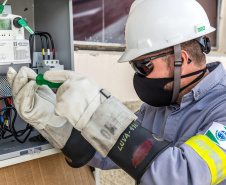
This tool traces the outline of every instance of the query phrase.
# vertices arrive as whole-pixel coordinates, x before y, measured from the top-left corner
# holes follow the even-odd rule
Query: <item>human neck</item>
[[[199,80],[193,84],[184,89],[179,95],[179,96],[176,102],[178,104],[180,104],[184,95],[190,92],[196,85],[210,73],[208,69],[207,69],[203,77]],[[191,82],[201,74],[197,74],[199,75],[194,75],[192,79],[191,79],[189,83],[186,84],[189,84]],[[203,69],[206,67],[204,66],[202,69]],[[186,86],[185,84],[184,86]]]

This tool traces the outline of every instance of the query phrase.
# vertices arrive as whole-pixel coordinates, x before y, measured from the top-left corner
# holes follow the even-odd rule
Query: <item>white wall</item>
[[[134,101],[138,101],[139,99],[137,96],[133,87],[133,77],[134,71],[128,63],[117,63],[117,59],[118,60],[122,54],[122,52],[114,52],[94,51],[85,50],[81,51],[75,51],[74,55],[75,63],[75,70],[79,73],[83,74],[97,82],[101,87],[106,89],[109,91],[122,102]],[[211,53],[210,55],[207,55],[207,63],[217,61],[221,61],[226,69],[226,56],[219,55]]]
[[[122,54],[122,52],[115,52],[93,51],[88,51],[82,50],[84,51],[76,51],[74,56],[75,64],[75,71],[76,71],[85,75],[96,81],[101,87],[106,89],[109,91],[122,102],[131,101],[135,101],[139,100],[137,96],[133,87],[133,77],[134,73],[132,67],[127,63],[117,63],[117,59],[118,60]]]

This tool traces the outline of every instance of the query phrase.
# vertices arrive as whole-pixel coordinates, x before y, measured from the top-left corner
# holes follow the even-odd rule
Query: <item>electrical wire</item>
[[[8,0],[5,0],[2,5],[5,6]]]
[[[41,35],[43,34],[39,34],[35,33],[33,34],[31,34],[29,38],[30,47],[30,51],[31,61],[30,68],[34,68],[33,63],[34,63],[33,58],[33,53],[34,51],[33,52],[34,46],[34,40],[35,36],[38,36],[36,35],[40,36],[42,44],[42,45],[45,43],[43,43]],[[42,51],[42,56],[43,54],[43,49]],[[35,67],[37,67],[36,65]]]
[[[45,47],[43,37],[44,36],[40,35],[41,40],[42,50],[43,60],[45,60]]]
[[[45,37],[47,50],[47,56],[48,60],[50,60],[50,56],[51,54],[50,49],[49,38],[45,35],[44,35],[41,37]]]
[[[53,39],[50,33],[46,32],[43,32],[37,31],[34,33],[40,33],[44,34],[48,36],[51,42],[52,51],[53,57],[54,60],[55,58],[55,48]]]
[[[4,116],[5,118],[5,120],[8,124],[9,125],[5,124],[1,121],[0,128],[0,139],[7,139],[11,137],[14,137],[18,142],[23,143],[25,142],[30,135],[33,130],[33,128],[31,125],[27,124],[25,129],[17,131],[16,131],[15,127],[15,123],[17,115],[17,111],[16,110],[12,105],[11,101],[9,97],[3,98],[5,97],[1,97],[0,100],[4,100],[6,107],[1,109],[0,108],[0,112],[5,112],[0,116]],[[27,135],[21,140],[22,139],[18,138],[22,136],[28,131]],[[12,112],[11,114],[12,109],[14,113],[13,118],[12,120],[11,116],[12,118]],[[9,135],[6,135],[7,134]]]
[[[29,38],[30,46],[30,51],[31,61],[30,68],[34,68],[33,63],[34,63],[33,59],[34,41],[35,36],[39,35],[41,37],[41,41],[43,36],[44,37],[46,38],[47,51],[48,59],[52,58],[50,56],[51,51],[50,53],[49,41],[50,39],[51,47],[52,51],[53,59],[55,59],[55,49],[54,42],[52,36],[47,32],[43,32],[38,31],[34,32],[34,34],[31,34]],[[42,47],[43,49],[43,45],[42,43]],[[36,65],[35,67],[37,67]]]

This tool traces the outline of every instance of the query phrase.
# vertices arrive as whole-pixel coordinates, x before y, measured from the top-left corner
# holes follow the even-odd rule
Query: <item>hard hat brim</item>
[[[155,48],[149,49],[151,48],[145,48],[141,49],[137,48],[133,49],[126,49],[124,53],[120,58],[118,61],[118,63],[122,63],[131,61],[140,56],[145,55],[145,54],[154,52],[165,49],[178,44],[191,40],[195,39],[201,36],[206,35],[216,30],[215,28],[210,26],[206,31],[201,34],[192,35],[185,37],[178,42],[178,41],[173,42],[171,43],[165,44],[164,48],[162,48],[163,46],[153,49]]]

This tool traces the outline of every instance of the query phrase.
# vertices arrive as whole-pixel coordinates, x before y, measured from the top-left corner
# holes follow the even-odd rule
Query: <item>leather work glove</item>
[[[136,122],[136,116],[120,102],[106,91],[100,88],[96,83],[82,75],[72,71],[48,71],[44,74],[44,78],[49,81],[56,83],[63,83],[58,90],[56,95],[57,103],[55,106],[55,113],[61,117],[68,120],[77,130],[81,131],[81,133],[88,142],[104,157],[108,156],[111,160],[130,175],[137,181],[139,181],[156,157],[168,148],[171,144],[171,142],[167,141],[144,128]]]
[[[57,103],[55,107],[55,113],[61,117],[69,121],[77,130],[81,131],[81,133],[88,142],[105,158],[109,152],[116,142],[121,134],[136,117],[133,113],[129,111],[126,107],[113,97],[107,91],[100,88],[96,83],[82,75],[72,71],[48,71],[44,74],[44,78],[49,81],[56,83],[63,83],[58,90],[56,95]]]
[[[54,108],[56,104],[56,96],[53,92],[49,87],[44,85],[40,86],[36,84],[36,78],[37,74],[31,69],[27,67],[22,67],[18,73],[12,68],[10,67],[7,74],[7,78],[10,85],[12,89],[12,93],[14,100],[14,104],[17,111],[21,118],[34,127],[45,138],[57,149],[61,149],[66,156],[67,156],[67,160],[71,166],[77,167],[83,165],[76,161],[81,158],[81,163],[87,163],[87,160],[92,158],[95,153],[95,151],[91,145],[84,139],[78,131],[76,131],[68,121],[54,114]],[[78,145],[83,145],[81,146],[78,149]]]

